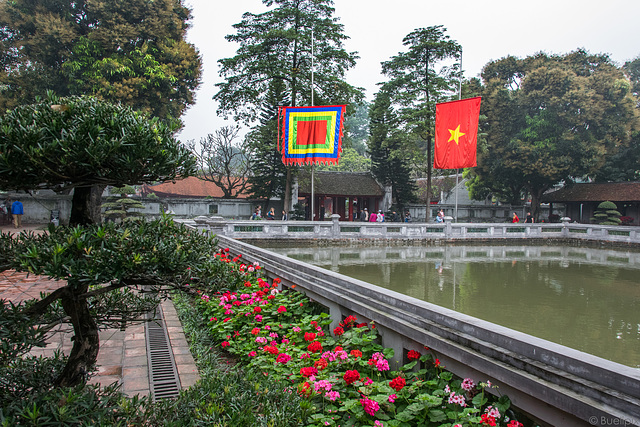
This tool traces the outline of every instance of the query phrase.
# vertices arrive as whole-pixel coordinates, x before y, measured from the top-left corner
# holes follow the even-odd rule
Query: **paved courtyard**
[[[116,382],[121,383],[121,390],[130,396],[137,395],[148,395],[150,391],[149,372],[145,324],[141,323],[128,326],[125,330],[115,329],[108,329],[100,332],[100,349],[97,362],[98,368],[96,375],[91,378],[90,382],[106,385]],[[195,384],[199,377],[173,303],[167,299],[161,306],[173,356],[176,364],[181,387],[185,388]],[[42,293],[49,293],[64,285],[64,282],[52,280],[46,277],[9,270],[0,273],[0,298],[17,303],[30,299],[39,298]],[[58,349],[68,354],[72,346],[71,331],[60,328],[52,336],[46,347],[33,349],[32,355],[51,355]],[[25,225],[20,231],[25,229],[41,233],[43,226]],[[15,232],[12,226],[4,224],[1,228],[3,232]]]

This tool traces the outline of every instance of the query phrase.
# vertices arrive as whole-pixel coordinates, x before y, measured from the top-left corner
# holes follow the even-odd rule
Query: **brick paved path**
[[[90,383],[99,383],[107,385],[117,381],[121,384],[121,390],[131,396],[136,394],[149,395],[149,375],[148,371],[145,324],[133,324],[124,330],[114,329],[100,331],[100,348],[97,361],[98,368],[96,375],[91,378]],[[29,299],[39,298],[41,293],[49,293],[64,285],[64,281],[51,280],[45,277],[10,270],[0,273],[0,299],[8,300],[16,304]],[[179,375],[182,389],[195,384],[199,377],[179,320],[172,302],[167,300],[161,304]],[[68,354],[72,346],[71,339],[72,333],[68,330],[61,330],[62,327],[53,334],[46,347],[32,349],[32,355],[51,355],[59,349]],[[15,232],[12,226],[2,226],[3,231]],[[37,227],[27,228],[40,232]]]

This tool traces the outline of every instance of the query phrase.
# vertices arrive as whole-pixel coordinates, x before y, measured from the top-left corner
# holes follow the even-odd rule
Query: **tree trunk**
[[[540,208],[540,200],[542,196],[546,190],[546,188],[541,189],[530,189],[531,199],[531,212],[535,222],[539,222]]]
[[[284,209],[287,214],[288,215],[290,211],[291,201],[291,168],[289,165],[287,168],[286,182],[285,184],[284,205]]]
[[[63,294],[60,300],[65,313],[70,317],[74,332],[73,343],[73,347],[67,361],[62,373],[55,381],[56,385],[66,387],[73,386],[82,383],[86,378],[87,373],[92,369],[96,362],[99,349],[99,338],[97,325],[90,312],[85,298],[78,298],[78,294],[85,293],[87,289],[80,289],[80,292],[69,285],[68,290]]]
[[[102,193],[104,190],[105,186],[99,185],[101,186],[83,187],[75,187],[72,202],[71,213],[69,223],[70,226],[95,224],[101,222],[101,207]]]

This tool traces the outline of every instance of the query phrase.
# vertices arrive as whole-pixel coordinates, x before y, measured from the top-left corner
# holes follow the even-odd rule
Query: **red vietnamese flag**
[[[462,100],[436,104],[436,122],[434,166],[437,169],[453,169],[477,166],[476,157],[477,135],[481,97],[476,97]]]

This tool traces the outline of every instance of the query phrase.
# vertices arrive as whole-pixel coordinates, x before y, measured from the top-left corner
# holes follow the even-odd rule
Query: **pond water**
[[[267,249],[447,308],[629,366],[640,368],[640,253],[635,251],[583,248],[560,246],[491,246],[369,247],[277,247],[261,245]]]

